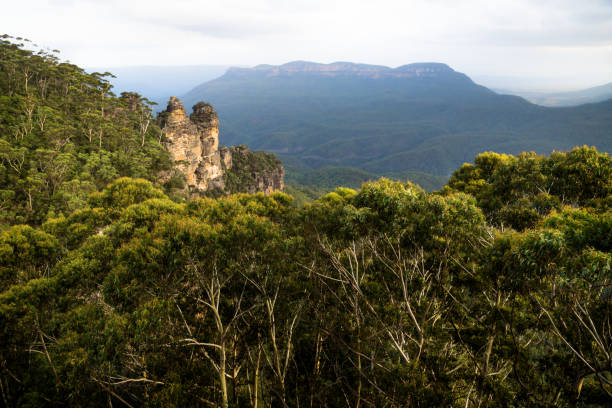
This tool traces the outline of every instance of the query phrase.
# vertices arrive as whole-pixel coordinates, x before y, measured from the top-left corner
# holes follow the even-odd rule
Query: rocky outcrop
[[[163,143],[179,171],[184,175],[188,189],[194,195],[206,194],[212,191],[229,193],[242,192],[262,192],[269,193],[283,188],[284,171],[281,162],[272,155],[262,152],[251,152],[246,146],[226,147],[219,147],[219,121],[216,113],[210,104],[199,102],[193,106],[193,113],[188,117],[183,105],[177,97],[171,97],[166,110],[160,114],[161,122],[165,138]]]

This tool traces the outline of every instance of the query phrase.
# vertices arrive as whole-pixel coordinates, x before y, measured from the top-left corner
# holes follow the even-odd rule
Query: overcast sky
[[[612,0],[321,0],[30,0],[14,1],[2,0],[0,30],[14,36],[23,36],[39,44],[60,49],[62,57],[82,66],[180,65],[205,64],[236,65],[279,64],[294,60],[307,60],[319,62],[348,61],[394,66],[425,61],[445,62],[455,69],[474,77],[511,77],[540,79],[569,89],[612,82]]]

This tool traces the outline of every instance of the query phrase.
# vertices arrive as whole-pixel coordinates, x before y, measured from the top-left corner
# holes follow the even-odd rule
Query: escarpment
[[[165,138],[163,143],[179,171],[184,175],[187,187],[192,195],[228,194],[240,192],[263,192],[267,194],[283,188],[284,170],[281,163],[274,155],[263,152],[253,152],[245,146],[227,147],[223,146],[219,147],[219,121],[216,113],[210,104],[199,102],[193,106],[193,113],[188,117],[181,101],[175,97],[171,97],[166,110],[160,114],[161,122]]]

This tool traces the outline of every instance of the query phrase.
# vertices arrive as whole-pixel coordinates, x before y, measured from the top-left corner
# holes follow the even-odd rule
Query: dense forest
[[[4,223],[41,223],[49,213],[67,213],[83,206],[88,196],[118,177],[136,177],[157,181],[160,172],[171,172],[172,166],[167,152],[159,143],[163,133],[152,118],[150,101],[135,93],[124,93],[119,97],[114,96],[107,78],[112,74],[88,73],[76,66],[58,59],[56,50],[38,50],[34,44],[4,35],[0,40],[0,195],[2,212],[1,216]]]
[[[382,179],[365,183],[357,190],[339,188],[311,203],[298,207],[291,196],[282,192],[186,200],[172,175],[172,165],[158,140],[162,137],[145,100],[135,93],[114,97],[103,75],[90,75],[50,54],[30,51],[5,37],[0,48],[1,223],[0,228],[0,403],[7,407],[72,406],[104,407],[171,406],[334,407],[589,407],[610,406],[612,392],[612,157],[589,146],[549,155],[483,153],[457,170],[443,188],[430,194],[415,184]]]

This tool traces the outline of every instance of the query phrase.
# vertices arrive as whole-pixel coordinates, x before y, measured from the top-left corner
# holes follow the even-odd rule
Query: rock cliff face
[[[284,170],[280,161],[270,154],[262,152],[251,152],[246,146],[226,147],[219,147],[219,120],[212,106],[202,101],[193,106],[193,113],[188,117],[181,101],[175,97],[171,97],[166,110],[161,113],[162,127],[165,137],[164,145],[168,151],[177,169],[183,173],[190,192],[194,195],[199,195],[211,193],[262,192],[269,193],[283,188]]]

